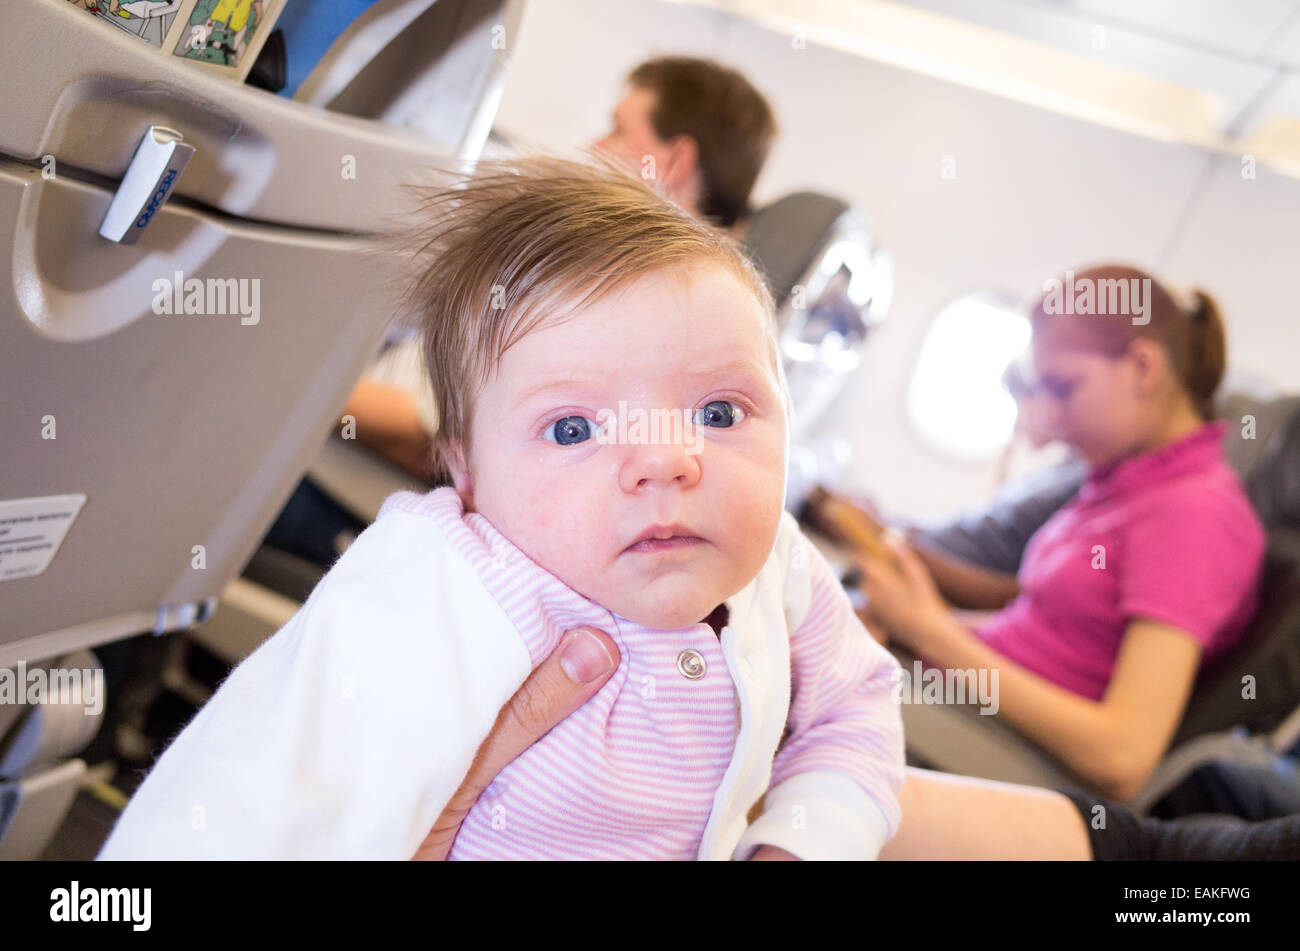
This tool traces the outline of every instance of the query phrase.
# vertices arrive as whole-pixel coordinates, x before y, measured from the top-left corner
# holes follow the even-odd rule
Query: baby
[[[483,163],[473,177],[432,197],[421,245],[433,253],[413,293],[443,424],[435,445],[454,486],[392,496],[286,626],[242,663],[161,757],[121,817],[99,857],[412,857],[463,778],[503,704],[574,626],[605,630],[620,648],[620,667],[595,696],[504,769],[464,820],[450,854],[455,859],[746,859],[767,845],[806,859],[873,858],[898,825],[904,754],[899,713],[890,696],[897,664],[863,629],[829,567],[783,510],[789,405],[774,335],[773,303],[760,275],[728,238],[661,199],[645,184],[605,163],[533,158]]]

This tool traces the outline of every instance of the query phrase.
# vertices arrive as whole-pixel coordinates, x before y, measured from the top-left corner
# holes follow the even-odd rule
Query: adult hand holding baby
[[[494,727],[482,744],[464,781],[450,800],[412,860],[444,860],[450,852],[462,822],[481,794],[508,764],[597,693],[619,665],[620,654],[612,639],[602,631],[584,627],[568,632],[555,650],[528,678],[502,709]]]

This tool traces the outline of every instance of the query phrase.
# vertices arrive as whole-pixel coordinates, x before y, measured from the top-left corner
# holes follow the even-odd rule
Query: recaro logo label
[[[178,169],[169,169],[153,195],[149,204],[135,223],[135,227],[141,229],[147,226],[152,217],[166,198],[168,192],[178,175]]]

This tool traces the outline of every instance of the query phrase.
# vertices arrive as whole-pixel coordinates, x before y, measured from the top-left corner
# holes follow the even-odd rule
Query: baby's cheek
[[[572,587],[581,591],[589,591],[603,574],[600,563],[603,541],[587,510],[579,504],[560,508],[552,507],[545,517],[537,517],[530,531],[534,538],[539,540],[538,549],[547,553],[545,567]]]
[[[742,517],[744,535],[740,539],[743,547],[738,559],[738,564],[744,564],[743,572],[757,574],[769,554],[779,532],[783,503],[779,493],[775,495],[769,492],[751,497]]]
[[[780,444],[768,447],[767,451],[750,457],[734,474],[733,496],[750,530],[761,532],[770,526],[775,530],[775,520],[779,520],[779,516],[784,504],[785,474]]]

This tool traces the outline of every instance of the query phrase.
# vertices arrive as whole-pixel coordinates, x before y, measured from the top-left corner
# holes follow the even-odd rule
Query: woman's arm
[[[919,638],[916,649],[939,667],[998,669],[998,713],[1112,798],[1128,801],[1138,792],[1165,752],[1182,717],[1202,651],[1189,634],[1171,626],[1135,619],[1126,630],[1111,681],[1101,702],[1081,697],[1013,663],[979,640],[969,629],[947,620]]]
[[[869,563],[863,564],[864,584],[873,617],[890,631],[891,637],[942,668],[998,669],[998,713],[1112,798],[1126,800],[1135,795],[1163,755],[1180,721],[1199,665],[1201,648],[1189,633],[1168,625],[1137,618],[1127,627],[1108,689],[1100,702],[1067,691],[999,654],[949,615],[925,569],[913,551],[899,550],[905,569],[902,576]]]
[[[968,610],[993,611],[1003,608],[1020,593],[1016,576],[993,571],[956,558],[935,547],[924,546],[917,532],[909,532],[909,540],[934,580],[941,595],[955,607]]]
[[[1048,790],[909,768],[900,796],[903,820],[898,832],[881,851],[880,860],[1088,860],[1093,856],[1087,828],[1078,809],[1066,796]]]
[[[1020,591],[1015,576],[993,571],[959,559],[932,545],[925,545],[919,531],[908,527],[907,535],[944,598],[957,608],[978,611],[998,610],[1015,598]],[[804,518],[816,529],[847,548],[857,557],[892,560],[884,540],[892,530],[886,528],[874,506],[867,499],[838,494],[818,486],[810,492],[804,506]]]

